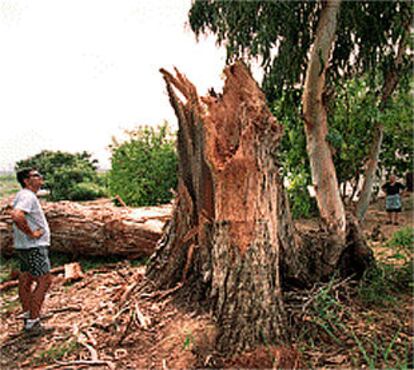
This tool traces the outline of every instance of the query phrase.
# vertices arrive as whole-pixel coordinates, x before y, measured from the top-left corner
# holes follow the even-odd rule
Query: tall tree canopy
[[[179,173],[173,216],[167,225],[162,239],[149,264],[147,275],[159,289],[181,288],[181,296],[200,303],[214,314],[218,328],[217,347],[229,353],[251,348],[259,344],[289,342],[282,291],[292,286],[301,287],[330,278],[335,271],[358,276],[372,263],[372,255],[353,216],[346,215],[340,195],[333,157],[333,137],[328,128],[329,107],[326,88],[336,75],[345,77],[365,70],[376,59],[366,50],[373,50],[378,57],[376,71],[383,71],[377,66],[385,64],[385,50],[394,53],[392,46],[388,44],[397,24],[401,24],[401,34],[394,37],[401,46],[405,29],[396,14],[404,11],[406,3],[400,3],[396,8],[382,3],[380,16],[388,19],[383,23],[386,43],[375,35],[361,33],[370,40],[366,46],[359,34],[362,28],[355,19],[339,22],[340,32],[336,34],[341,6],[341,0],[328,0],[320,3],[308,2],[270,2],[196,1],[189,14],[193,29],[199,34],[210,29],[227,48],[229,61],[243,54],[261,57],[266,73],[267,99],[282,97],[289,104],[296,99],[302,108],[306,145],[318,207],[326,228],[315,233],[303,234],[297,232],[292,221],[278,162],[274,156],[279,149],[283,128],[270,111],[268,102],[244,64],[239,61],[225,68],[226,81],[222,93],[200,97],[194,85],[178,71],[173,74],[162,70],[171,104],[175,111],[179,124],[178,141]],[[374,12],[370,3],[345,3],[345,15],[363,17]],[[389,87],[390,77],[402,63],[394,63],[383,79]],[[401,61],[402,48],[397,46],[396,60]],[[341,46],[340,53],[334,47],[336,39]],[[368,80],[373,76],[369,70]]]
[[[300,107],[302,98],[305,124],[310,114],[320,114],[318,121],[324,122],[318,143],[314,141],[316,136],[309,131],[310,124],[305,125],[307,136],[307,150],[311,164],[313,184],[318,187],[321,183],[320,171],[314,170],[319,160],[330,157],[329,151],[323,150],[326,138],[330,145],[338,141],[337,132],[326,125],[332,115],[328,103],[339,87],[343,87],[346,80],[364,75],[377,98],[372,100],[373,107],[384,111],[399,82],[412,76],[412,49],[409,37],[413,8],[412,3],[405,1],[382,2],[362,1],[339,2],[331,1],[309,2],[264,1],[250,2],[228,1],[202,1],[196,0],[189,13],[190,25],[197,36],[210,31],[217,36],[217,43],[226,46],[228,62],[240,57],[256,58],[261,62],[264,72],[263,88],[270,103],[282,99],[289,103],[278,105],[280,118],[291,114],[289,105]],[[371,148],[365,158],[364,185],[357,213],[362,220],[370,199],[372,186],[383,138],[383,125],[379,120],[367,128],[371,133]],[[318,28],[321,24],[323,9],[339,5],[341,10],[333,15],[337,20],[335,35],[333,50],[315,43],[318,38]],[[325,189],[336,201],[328,204],[317,194],[319,209],[323,218],[326,207],[339,207],[338,194],[332,183],[331,190]],[[305,85],[306,75],[314,67],[313,78],[322,77],[318,83],[320,88],[313,100],[306,90],[315,86],[316,79]],[[326,152],[316,160],[312,153],[317,144],[319,154]],[[334,169],[330,174],[337,181],[337,175]],[[344,213],[339,208],[335,213]],[[301,174],[302,179],[310,176]]]
[[[218,44],[226,46],[228,62],[243,56],[260,59],[265,73],[263,87],[270,101],[281,95],[286,88],[292,90],[303,84],[309,57],[309,50],[314,38],[324,2],[308,1],[258,1],[216,0],[195,0],[189,14],[191,28],[198,36],[203,33],[211,32],[216,35]],[[353,76],[365,72],[372,74],[385,76],[391,67],[398,51],[396,46],[401,38],[406,34],[413,15],[413,6],[410,1],[350,1],[342,3],[338,22],[334,52],[330,61],[321,61],[325,64],[329,62],[329,80]],[[400,71],[407,75],[411,73],[411,58],[407,53]]]

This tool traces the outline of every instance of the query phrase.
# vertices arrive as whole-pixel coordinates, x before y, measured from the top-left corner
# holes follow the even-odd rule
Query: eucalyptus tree
[[[341,196],[348,205],[361,188],[361,182],[366,178],[367,158],[371,158],[373,148],[378,148],[378,144],[373,139],[377,133],[379,122],[383,131],[380,157],[377,152],[378,162],[375,166],[376,174],[379,179],[383,178],[382,175],[392,170],[401,175],[413,169],[413,156],[412,119],[413,107],[412,85],[403,80],[385,107],[379,104],[380,98],[377,91],[371,87],[369,81],[364,76],[347,81],[336,89],[335,100],[331,102],[333,113],[330,118],[330,133],[329,140],[335,154],[334,161],[339,183],[341,184]],[[367,194],[363,192],[359,197],[361,201],[356,204],[360,205]],[[379,186],[379,181],[372,188],[378,192]]]
[[[197,34],[210,31],[217,35],[218,42],[227,46],[229,66],[225,69],[226,81],[222,94],[211,91],[209,96],[200,97],[194,85],[179,71],[172,73],[162,70],[171,104],[179,121],[178,142],[179,169],[177,193],[172,219],[167,224],[164,235],[148,266],[147,275],[158,289],[179,289],[183,298],[196,301],[212,311],[218,325],[217,347],[230,353],[263,344],[290,340],[282,292],[288,285],[305,286],[328,278],[338,269],[345,274],[363,271],[371,261],[370,251],[361,237],[358,224],[347,219],[339,192],[330,144],[325,138],[329,134],[326,101],[329,97],[329,82],[340,76],[346,76],[375,64],[371,54],[381,42],[362,32],[353,18],[344,22],[340,16],[340,0],[330,0],[321,2],[289,2],[195,1],[190,12],[190,24]],[[268,100],[301,91],[307,145],[319,209],[327,230],[311,237],[297,235],[293,225],[278,162],[274,159],[284,130],[269,110],[266,98],[243,63],[233,61],[242,55],[261,58],[265,73],[264,87]],[[368,3],[346,3],[344,14],[354,16],[357,9],[368,19],[376,8]],[[371,39],[369,52],[359,34]],[[396,22],[394,15],[388,15],[385,24]],[[342,46],[342,52],[332,49],[335,43]]]
[[[294,94],[299,88],[303,93],[303,111],[313,183],[316,187],[319,210],[323,219],[343,236],[344,210],[338,195],[335,170],[331,168],[332,160],[323,136],[330,136],[329,127],[324,128],[317,146],[313,146],[317,135],[310,135],[308,120],[310,110],[319,109],[319,119],[326,114],[326,102],[332,97],[335,83],[363,74],[368,74],[372,82],[382,80],[384,85],[379,93],[381,104],[383,108],[395,89],[401,76],[411,75],[412,67],[412,58],[410,54],[409,41],[410,26],[413,12],[411,2],[403,1],[376,2],[372,1],[351,1],[341,3],[337,21],[333,52],[323,56],[324,48],[314,47],[311,54],[311,45],[316,41],[318,32],[317,28],[321,23],[321,10],[325,7],[339,6],[336,2],[280,1],[256,1],[252,2],[230,1],[195,1],[189,15],[191,28],[198,35],[209,32],[216,34],[218,43],[226,46],[228,61],[243,57],[259,59],[264,70],[263,87],[269,100],[273,101],[287,92]],[[377,158],[381,144],[382,127],[379,122],[373,133],[372,148],[367,159],[364,189],[358,209],[358,217],[362,218],[363,209],[369,201],[373,175],[378,162]],[[317,156],[324,157],[323,173],[316,169],[318,161]],[[315,100],[309,101],[311,89],[315,92],[316,86],[319,90]],[[312,69],[314,74],[314,79],[305,79]],[[330,186],[325,185],[326,173],[328,175]],[[315,134],[317,126],[312,126]],[[327,216],[333,212],[334,217]]]

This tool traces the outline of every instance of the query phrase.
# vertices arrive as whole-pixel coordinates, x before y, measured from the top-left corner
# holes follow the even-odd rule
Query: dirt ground
[[[133,266],[128,260],[97,267],[88,271],[82,279],[71,283],[65,282],[63,276],[55,276],[53,286],[48,294],[43,312],[43,323],[54,331],[42,336],[30,337],[22,333],[22,321],[15,318],[20,312],[16,287],[0,294],[1,306],[0,339],[0,369],[90,369],[144,369],[240,367],[249,368],[305,367],[309,366],[331,368],[355,367],[346,354],[354,349],[334,344],[313,352],[309,351],[304,354],[308,362],[300,362],[298,353],[287,349],[263,348],[224,362],[215,354],[213,345],[216,332],[213,320],[206,314],[178,306],[173,299],[173,291],[152,291],[143,285],[145,266]],[[402,334],[397,338],[412,338],[413,299],[409,296],[400,297],[402,303],[392,312],[379,308],[371,308],[371,322],[358,329],[370,337],[373,333],[392,338],[394,327],[403,327]],[[386,225],[387,216],[380,203],[370,210],[363,230],[371,242],[377,257],[384,258],[384,249],[381,245],[396,231],[406,226],[413,226],[412,207],[401,214],[400,225]],[[348,308],[347,315],[351,317],[361,317],[366,314],[366,310],[356,305]],[[299,222],[299,228],[310,228],[316,226],[314,221]],[[300,350],[300,341],[294,345]]]

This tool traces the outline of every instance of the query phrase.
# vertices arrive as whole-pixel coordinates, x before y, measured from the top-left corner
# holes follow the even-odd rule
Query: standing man
[[[43,178],[40,173],[33,169],[23,169],[17,173],[17,179],[22,188],[17,194],[14,201],[12,214],[15,248],[17,256],[20,261],[19,288],[19,297],[23,310],[21,317],[25,320],[24,330],[28,332],[33,332],[41,329],[40,322],[40,313],[45,297],[47,291],[51,284],[50,263],[48,255],[48,248],[50,245],[50,231],[46,218],[36,194],[43,184]],[[36,283],[35,289],[32,287],[34,282]]]

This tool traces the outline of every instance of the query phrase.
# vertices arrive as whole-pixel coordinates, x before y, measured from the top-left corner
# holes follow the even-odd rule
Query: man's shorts
[[[16,250],[16,254],[20,262],[20,272],[29,272],[33,276],[41,276],[50,272],[51,266],[48,254],[48,246],[41,246],[39,247],[32,248],[25,250]]]

